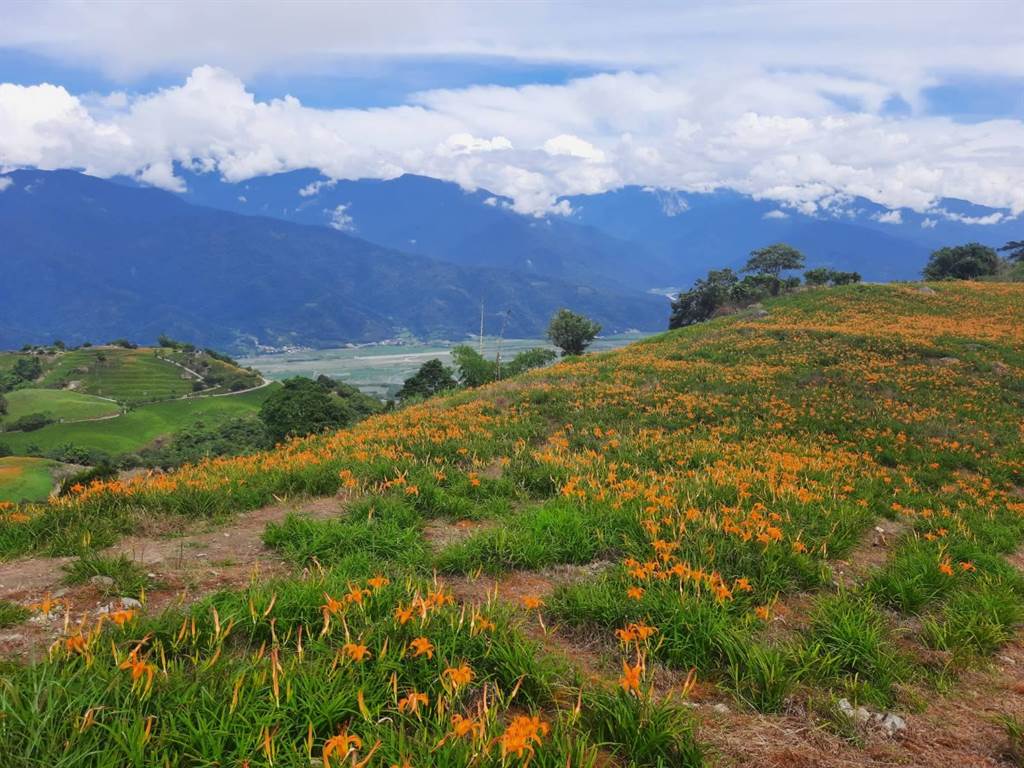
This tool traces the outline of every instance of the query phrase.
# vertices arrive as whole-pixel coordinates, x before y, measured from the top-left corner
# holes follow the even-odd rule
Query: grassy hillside
[[[42,501],[48,497],[54,486],[53,470],[61,465],[57,462],[46,459],[23,457],[0,457],[0,502]]]
[[[28,433],[14,432],[0,433],[0,443],[4,444],[15,454],[23,454],[32,449],[45,453],[68,444],[90,451],[101,451],[113,457],[135,452],[159,438],[164,437],[200,421],[209,425],[240,416],[255,415],[275,384],[261,389],[232,396],[191,398],[140,405],[118,418],[103,421],[53,424]],[[9,401],[17,393],[8,396]]]
[[[8,405],[7,415],[0,418],[0,424],[11,423],[24,415],[41,413],[54,420],[71,421],[100,418],[118,413],[120,409],[117,403],[80,392],[61,390],[28,388],[15,390],[5,395]]]
[[[0,703],[0,752],[40,764],[193,764],[302,766],[366,761],[365,765],[695,766],[715,748],[732,750],[742,764],[787,764],[783,752],[763,757],[792,727],[845,751],[844,764],[865,764],[881,753],[893,763],[942,765],[889,741],[860,750],[867,731],[836,709],[839,696],[879,714],[941,708],[967,671],[1013,638],[1024,611],[1024,578],[1008,560],[1024,540],[1024,285],[940,284],[923,291],[913,286],[861,286],[809,291],[767,303],[767,317],[740,314],[364,421],[336,435],[296,441],[266,454],[204,463],[170,475],[96,484],[59,503],[14,511],[0,525],[0,554],[83,554],[136,529],[142,518],[212,518],[303,494],[344,494],[348,511],[337,518],[289,518],[268,526],[263,540],[294,571],[273,583],[260,579],[167,614],[86,623],[59,642],[50,660],[14,672]],[[679,704],[686,697],[725,704],[727,719]],[[480,571],[498,576],[499,598],[475,586]],[[994,737],[981,740],[988,760],[1001,748]],[[954,762],[955,740],[944,740],[941,759]]]
[[[110,398],[127,403],[161,400],[185,395],[191,392],[194,378],[180,368],[157,357],[151,348],[130,349],[107,347],[97,348],[93,347],[60,354],[46,372],[42,381],[43,387],[65,387],[76,381],[76,391]]]

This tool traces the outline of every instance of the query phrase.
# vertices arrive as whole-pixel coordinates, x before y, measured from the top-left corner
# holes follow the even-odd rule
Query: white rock
[[[906,723],[904,719],[894,713],[890,712],[885,714],[881,719],[879,725],[882,731],[889,736],[894,736],[906,730]]]
[[[730,712],[729,708],[726,704],[722,703],[717,703],[712,706],[712,710],[720,714],[726,714]]]

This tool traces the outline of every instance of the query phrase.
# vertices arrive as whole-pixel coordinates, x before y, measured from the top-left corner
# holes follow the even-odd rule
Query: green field
[[[239,360],[240,365],[256,367],[268,378],[279,380],[294,376],[315,377],[322,374],[357,387],[367,393],[382,398],[393,397],[405,380],[418,370],[423,363],[434,358],[440,359],[447,365],[451,365],[450,349],[455,343],[438,342],[430,344],[381,345],[317,350],[301,350],[290,352],[260,355]],[[502,359],[510,359],[518,352],[535,347],[554,348],[544,339],[504,339],[501,343]],[[644,334],[621,334],[597,339],[591,347],[591,351],[603,351],[617,348],[642,338]],[[486,357],[494,359],[498,350],[498,339],[485,336],[483,352]],[[465,342],[477,349],[478,341],[470,340]]]
[[[24,457],[0,457],[0,502],[40,501],[47,498],[54,486],[53,470],[61,465],[57,462],[47,459]]]
[[[179,367],[158,358],[152,349],[127,349],[115,347],[92,348],[76,350],[59,355],[48,365],[44,365],[45,371],[42,383],[43,387],[65,387],[75,381],[75,391],[111,398],[126,403],[148,402],[178,397],[191,392],[193,378]]]
[[[42,413],[55,420],[73,421],[99,418],[118,413],[120,409],[117,403],[75,391],[42,389],[21,389],[10,392],[5,395],[8,405],[8,414],[0,419],[0,425],[9,424],[21,417],[30,414]]]
[[[162,437],[201,421],[208,425],[236,417],[255,414],[264,400],[274,390],[271,386],[238,395],[177,400],[140,406],[120,417],[103,421],[55,424],[30,433],[7,433],[0,436],[0,443],[4,443],[14,454],[26,454],[30,448],[46,452],[68,444],[88,450],[101,451],[116,456],[134,452]]]

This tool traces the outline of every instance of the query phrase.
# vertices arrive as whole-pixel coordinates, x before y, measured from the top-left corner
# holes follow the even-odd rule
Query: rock
[[[715,703],[711,709],[715,712],[721,714],[728,714],[730,710],[726,704],[722,703]]]
[[[906,730],[906,723],[904,719],[894,713],[890,712],[883,716],[879,716],[878,727],[888,736],[893,737],[901,733]]]
[[[137,610],[143,608],[142,603],[137,599],[129,597],[120,598],[121,609],[128,609]]]
[[[922,285],[917,289],[919,293],[928,295],[932,295],[936,293],[935,290],[926,285]]]
[[[866,724],[871,718],[871,714],[866,708],[862,706],[854,708],[847,698],[842,698],[837,702],[838,710],[851,720],[859,724]]]
[[[114,588],[116,584],[115,580],[109,576],[101,575],[94,575],[89,579],[89,583],[96,588],[104,590],[110,590]]]

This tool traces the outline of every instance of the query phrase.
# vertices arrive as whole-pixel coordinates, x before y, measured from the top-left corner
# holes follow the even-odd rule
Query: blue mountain
[[[497,328],[497,314],[507,315],[506,334],[519,337],[540,336],[554,310],[566,305],[598,319],[609,332],[630,329],[658,330],[665,327],[668,309],[663,298],[493,267],[462,266],[388,248],[325,226],[309,226],[266,216],[245,216],[216,208],[193,205],[168,192],[106,181],[70,171],[15,171],[0,196],[0,271],[0,348],[61,338],[69,344],[123,337],[152,342],[160,333],[227,348],[243,349],[254,344],[327,346],[392,338],[406,332],[421,338],[459,339],[478,330],[481,300],[490,316],[489,327]]]
[[[857,198],[834,210],[808,215],[728,190],[705,194],[688,194],[634,187],[600,194],[569,197],[572,215],[538,218],[519,214],[510,209],[509,201],[486,190],[466,191],[455,184],[410,174],[391,180],[333,181],[311,169],[229,183],[214,174],[182,172],[187,183],[186,200],[241,213],[344,229],[375,243],[467,266],[495,266],[613,289],[647,289],[685,285],[711,268],[742,265],[752,249],[784,240],[805,252],[809,265],[859,271],[868,280],[880,281],[918,278],[930,252],[941,245],[978,240],[995,246],[1024,235],[1024,225],[1017,220],[987,226],[954,220],[955,215],[982,221],[997,211],[950,199],[939,204],[947,215],[900,210],[898,220],[885,207]]]

